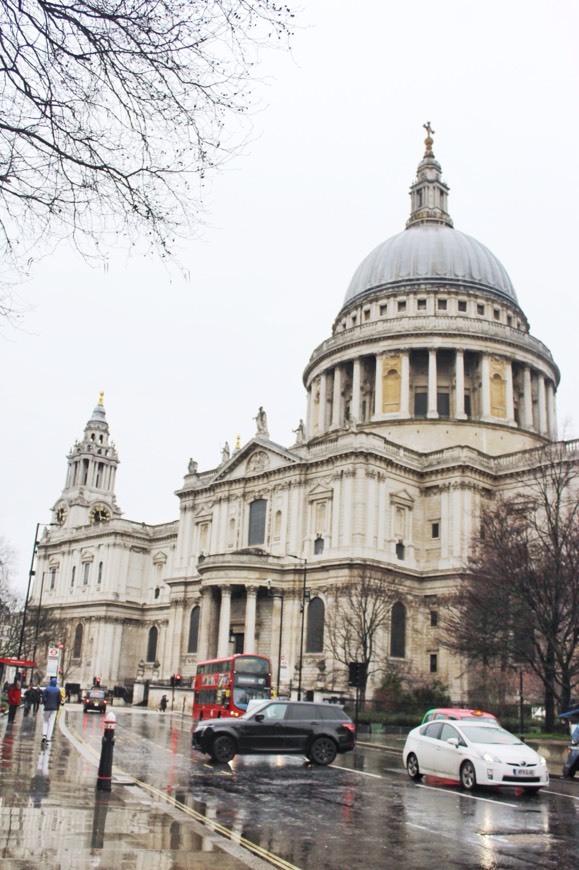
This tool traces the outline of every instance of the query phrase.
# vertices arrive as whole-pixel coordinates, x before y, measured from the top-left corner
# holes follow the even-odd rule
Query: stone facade
[[[75,653],[69,680],[87,684],[96,673],[109,685],[181,674],[186,682],[194,673],[196,661],[237,651],[260,652],[272,658],[274,681],[281,691],[295,690],[301,674],[303,689],[335,693],[346,689],[346,667],[337,665],[319,631],[340,605],[340,586],[365,571],[397,587],[391,622],[383,637],[384,661],[396,662],[420,680],[435,676],[447,685],[454,699],[466,697],[465,669],[439,643],[440,606],[462,570],[481,506],[496,494],[515,493],[537,461],[538,448],[557,438],[555,397],[560,374],[547,347],[533,337],[504,267],[483,245],[454,229],[447,210],[447,192],[429,133],[411,192],[411,214],[405,230],[373,251],[355,273],[330,336],[312,354],[303,375],[308,399],[305,421],[298,424],[295,443],[286,447],[270,441],[265,412],[259,408],[255,438],[224,453],[219,467],[200,472],[192,459],[179,491],[180,518],[155,527],[125,520],[115,500],[116,449],[111,441],[101,396],[83,435],[69,454],[66,484],[52,511],[55,524],[39,543],[37,576],[45,578],[33,595],[69,625],[66,642]]]

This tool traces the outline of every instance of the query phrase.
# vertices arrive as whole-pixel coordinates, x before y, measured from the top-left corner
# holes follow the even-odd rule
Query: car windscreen
[[[500,745],[521,745],[521,740],[503,729],[499,727],[482,727],[468,723],[461,724],[461,730],[470,742],[478,743]]]
[[[89,698],[92,699],[104,699],[105,695],[104,691],[91,691],[89,694]]]

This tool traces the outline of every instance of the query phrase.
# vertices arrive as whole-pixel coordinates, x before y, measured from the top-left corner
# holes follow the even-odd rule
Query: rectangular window
[[[438,623],[438,612],[434,610],[430,611],[430,626],[433,627],[437,627]]]
[[[249,530],[248,545],[250,546],[263,544],[265,541],[265,533],[266,515],[267,501],[264,499],[257,499],[250,504]]]
[[[415,393],[414,400],[414,417],[426,417],[427,409],[427,393]]]
[[[485,312],[485,306],[482,304],[477,304],[477,314],[481,316],[483,316]]]
[[[426,310],[427,306],[427,300],[425,299],[418,299],[417,302],[417,310]]]
[[[500,321],[500,310],[498,309],[494,309],[493,315],[494,313],[494,319],[498,321],[499,319]]]
[[[406,310],[407,305],[406,300],[399,300],[398,303],[398,311],[401,312]]]
[[[387,303],[384,303],[379,306],[379,310],[380,316],[385,316],[387,313]]]
[[[443,298],[439,299],[438,298],[437,305],[438,309],[441,310],[447,310],[447,299]]]
[[[458,303],[458,311],[461,312],[466,312],[467,310],[467,304],[466,300],[459,300]]]
[[[371,312],[371,310],[369,309],[365,309],[364,312],[364,318],[366,321],[370,320]]]
[[[85,562],[83,568],[83,585],[88,585],[89,579],[90,564],[89,562]]]
[[[450,414],[450,397],[448,393],[437,393],[437,411],[440,417],[449,418]]]
[[[50,571],[50,588],[51,590],[55,589],[56,573],[56,568],[51,568]]]
[[[433,653],[435,654],[430,654],[430,673],[437,673],[437,654]]]
[[[403,543],[399,542],[396,545],[396,555],[397,559],[402,560],[406,559],[405,558],[405,548]]]
[[[99,562],[98,571],[97,584],[101,584],[102,580],[103,568],[103,562]]]
[[[464,412],[469,419],[472,415],[471,404],[471,397],[469,393],[465,393],[464,398]]]
[[[71,579],[70,586],[74,588],[75,582],[76,566],[73,566],[71,574]]]
[[[440,530],[439,522],[433,522],[431,525],[431,536],[434,540],[439,538]]]

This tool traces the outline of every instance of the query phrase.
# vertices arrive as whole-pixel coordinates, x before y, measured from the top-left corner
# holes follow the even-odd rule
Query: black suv
[[[337,704],[288,701],[274,699],[260,702],[241,717],[202,720],[192,734],[192,747],[210,755],[216,762],[227,763],[237,754],[294,754],[303,755],[316,764],[327,765],[334,761],[337,754],[353,750],[355,745],[355,727],[349,716]]]

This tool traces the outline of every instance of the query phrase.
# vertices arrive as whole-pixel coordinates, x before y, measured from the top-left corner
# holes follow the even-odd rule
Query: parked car
[[[463,720],[435,720],[415,728],[408,734],[403,751],[403,761],[410,777],[418,781],[425,774],[458,781],[465,790],[472,790],[476,785],[524,788],[527,792],[536,792],[549,783],[549,775],[545,759],[515,736],[504,729],[495,722]]]
[[[476,721],[488,721],[498,724],[498,721],[493,714],[476,709],[462,708],[434,708],[427,711],[422,720],[421,724],[434,720],[445,719],[465,721],[465,720]]]
[[[91,690],[86,692],[83,701],[83,711],[86,713],[90,711],[95,711],[102,713],[106,713],[107,701],[106,691],[101,690]]]
[[[240,717],[202,720],[196,727],[192,735],[192,746],[209,755],[216,761],[223,763],[230,761],[236,754],[295,754],[304,756],[314,763],[324,765],[332,763],[337,755],[355,749],[355,727],[349,716],[336,704],[291,701],[274,699],[260,702]]]

